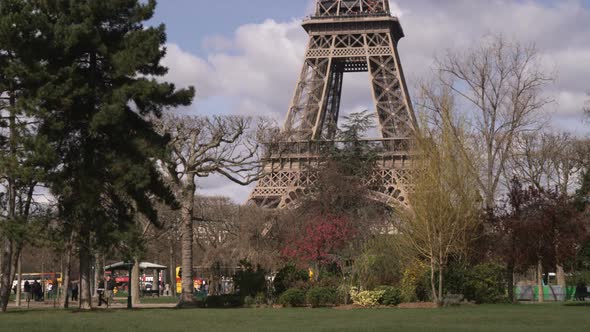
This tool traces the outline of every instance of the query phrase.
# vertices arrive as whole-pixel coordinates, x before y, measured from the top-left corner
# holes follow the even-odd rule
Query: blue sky
[[[158,23],[166,23],[169,42],[180,44],[186,50],[198,55],[206,56],[206,51],[202,46],[203,40],[209,36],[222,35],[228,37],[240,26],[245,24],[260,23],[267,19],[272,19],[278,21],[290,21],[296,19],[300,19],[306,15],[307,0],[169,0],[159,0],[156,15],[151,22]]]
[[[301,66],[307,37],[300,25],[300,20],[308,14],[312,0],[159,0],[157,11],[150,24],[166,23],[168,36],[168,55],[164,63],[171,69],[166,79],[180,86],[194,85],[197,91],[197,97],[193,106],[180,112],[195,114],[241,114],[270,116],[280,122],[286,113]],[[581,109],[590,89],[590,0],[392,0],[392,10],[400,19],[406,35],[399,45],[401,59],[411,93],[418,82],[428,80],[435,57],[443,55],[447,50],[465,49],[490,34],[500,34],[524,44],[535,44],[544,59],[542,65],[548,70],[556,73],[557,81],[545,92],[556,101],[546,110],[551,130],[587,133],[590,125],[582,123]],[[373,108],[366,73],[350,75],[345,81],[343,101],[343,113]],[[243,202],[251,189],[234,186],[217,178],[200,181],[202,193],[228,195],[238,202]]]

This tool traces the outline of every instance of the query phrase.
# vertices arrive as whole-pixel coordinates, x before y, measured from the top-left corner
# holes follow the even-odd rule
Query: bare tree
[[[516,177],[541,192],[546,191],[555,191],[559,197],[567,200],[574,192],[574,187],[577,183],[578,176],[582,170],[587,153],[584,148],[585,143],[567,133],[535,133],[520,135],[513,149],[509,163],[510,170],[513,174],[512,178]],[[566,287],[565,273],[562,262],[556,259],[556,272],[558,285]],[[559,253],[560,249],[556,244],[555,251]]]
[[[432,129],[427,125],[422,126],[424,134],[416,138],[417,150],[419,154],[412,162],[414,168],[412,181],[414,189],[408,197],[412,208],[401,212],[398,226],[402,248],[413,254],[425,259],[430,263],[432,292],[435,302],[439,303],[443,301],[444,273],[450,256],[462,254],[473,239],[478,224],[481,202],[481,198],[477,185],[478,178],[471,165],[471,159],[466,156],[467,151],[462,149],[464,142],[456,140],[463,137],[460,124],[453,119],[454,103],[450,89],[444,87],[440,90],[429,90],[424,99],[425,105],[442,115],[439,127]]]
[[[182,268],[182,292],[179,305],[190,304],[193,300],[193,281],[192,277],[194,236],[193,227],[195,203],[196,180],[214,174],[218,174],[235,183],[246,185],[259,179],[263,173],[263,162],[266,151],[262,144],[270,140],[269,135],[269,122],[262,119],[256,121],[251,118],[237,116],[211,117],[213,118],[169,115],[160,120],[156,120],[156,125],[160,133],[169,134],[171,139],[169,144],[170,152],[169,157],[161,160],[161,169],[174,188],[180,203],[181,214],[180,221]]]
[[[561,195],[566,196],[571,194],[578,174],[582,166],[585,152],[582,141],[566,132],[560,133],[545,132],[519,135],[516,139],[506,168],[510,178],[516,176],[539,190],[551,190],[556,189]]]
[[[510,43],[500,36],[485,39],[480,45],[475,46],[464,53],[449,52],[442,60],[436,61],[441,83],[451,89],[457,98],[458,104],[464,106],[465,117],[473,122],[473,138],[476,145],[481,147],[479,158],[473,161],[472,168],[478,171],[478,185],[484,196],[484,203],[487,208],[493,208],[504,168],[516,139],[517,135],[537,128],[540,112],[552,100],[542,96],[543,88],[554,79],[543,70],[539,63],[539,55],[534,46],[524,46],[518,43]]]

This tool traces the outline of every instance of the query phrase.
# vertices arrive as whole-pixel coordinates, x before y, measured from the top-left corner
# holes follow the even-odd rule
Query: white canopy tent
[[[156,275],[160,276],[159,275],[161,270],[166,270],[169,268],[166,266],[154,263],[146,262],[139,262],[139,271],[151,270],[156,271]],[[104,270],[107,271],[125,270],[129,270],[130,266],[130,263],[124,262],[123,261],[115,263],[105,266]],[[154,278],[153,287],[155,288],[152,288],[156,293],[159,297],[160,286],[158,281]]]
[[[169,268],[166,266],[148,262],[140,262],[139,265],[140,270],[152,269],[153,270],[166,270]],[[119,270],[127,270],[129,265],[125,262],[122,261],[120,262],[115,263],[105,266],[104,270],[106,271]]]

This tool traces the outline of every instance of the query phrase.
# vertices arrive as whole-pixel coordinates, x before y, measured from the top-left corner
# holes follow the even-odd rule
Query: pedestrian
[[[78,283],[74,283],[72,287],[72,301],[78,301]]]
[[[165,285],[165,291],[164,289],[165,295],[166,296],[171,296],[171,292],[170,285],[171,284],[167,283]]]
[[[105,295],[105,280],[103,279],[101,279],[98,285],[97,292],[99,297],[98,300],[98,306],[101,306],[103,302],[104,303],[108,306],[108,302],[106,301],[104,297]]]
[[[31,293],[32,287],[28,280],[26,281],[25,281],[23,289],[25,295],[25,299],[27,304],[27,308],[29,308],[31,297]]]
[[[41,301],[42,293],[42,289],[41,285],[38,280],[35,280],[32,286],[32,291],[34,299],[36,302]]]
[[[53,292],[53,287],[54,287],[52,283],[48,283],[47,286],[47,291],[48,299],[50,300],[52,298]]]
[[[115,279],[111,276],[107,276],[106,293],[107,302],[107,306],[113,302],[114,302],[114,290],[116,286],[116,284]]]
[[[57,279],[54,279],[53,282],[53,289],[52,287],[53,293],[53,297],[54,299],[58,299],[60,287],[59,282]]]

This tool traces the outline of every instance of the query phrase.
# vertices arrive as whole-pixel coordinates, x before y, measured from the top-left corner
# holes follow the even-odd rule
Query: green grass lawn
[[[132,311],[120,310],[85,312],[45,310],[31,311],[13,311],[6,314],[0,314],[0,331],[192,331],[365,331],[499,331],[503,332],[516,331],[587,331],[590,326],[590,307],[569,307],[561,305],[487,305],[482,306],[435,309],[368,309],[358,310],[310,309],[187,309],[148,309]]]
[[[178,298],[176,297],[167,297],[161,296],[163,297],[142,297],[140,301],[143,304],[165,304],[178,303]]]

